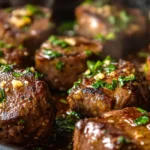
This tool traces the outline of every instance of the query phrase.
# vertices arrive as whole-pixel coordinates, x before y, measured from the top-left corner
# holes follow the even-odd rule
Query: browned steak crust
[[[35,51],[47,38],[50,34],[52,29],[51,22],[51,13],[47,8],[35,6],[33,5],[28,5],[15,9],[1,9],[0,12],[0,30],[1,28],[0,35],[0,39],[2,39],[8,42],[20,44],[22,44],[28,49],[30,54],[33,55]]]
[[[1,40],[0,43],[0,63],[3,64],[16,64],[22,66],[26,66],[30,65],[30,60],[29,62],[30,57],[28,52],[26,48],[22,47],[24,46],[20,44],[21,45],[16,45],[8,43],[5,42]]]
[[[147,30],[148,30],[146,18],[143,16],[141,11],[136,9],[126,9],[112,5],[108,5],[98,6],[98,4],[90,3],[92,4],[83,4],[80,6],[76,8],[76,21],[77,19],[76,31],[79,35],[91,38],[93,38],[102,42],[103,44],[103,49],[104,53],[113,57],[118,58],[122,57],[129,52],[142,48],[148,44],[148,34]]]
[[[45,74],[46,79],[49,83],[50,84],[50,88],[60,90],[65,90],[69,89],[78,78],[86,69],[86,61],[89,59],[96,59],[101,51],[101,46],[98,42],[94,42],[82,37],[63,37],[51,36],[48,41],[42,44],[41,48],[38,50],[35,56],[36,68],[40,71]]]
[[[150,139],[150,132],[149,128],[150,122],[150,117],[149,113],[139,108],[131,107],[130,108],[126,108],[122,110],[111,111],[107,113],[106,112],[102,118],[96,118],[81,120],[76,124],[76,126],[74,134],[74,150],[105,150],[149,150],[150,148],[149,137]]]
[[[125,61],[121,60],[117,63],[112,61],[108,59],[107,59],[102,62],[98,61],[94,65],[93,62],[89,62],[89,68],[92,71],[88,70],[84,73],[89,73],[89,75],[87,75],[77,82],[75,83],[74,87],[70,90],[71,92],[67,98],[71,109],[79,112],[85,116],[99,116],[103,113],[114,109],[120,109],[131,106],[141,107],[145,109],[149,109],[148,92],[148,87],[147,83],[140,75],[132,63]],[[92,69],[95,68],[95,70]],[[94,71],[93,73],[91,72]]]
[[[14,66],[10,65],[2,65],[0,68],[0,140],[5,141],[11,143],[24,143],[32,142],[44,139],[46,137],[50,134],[55,114],[55,110],[52,101],[51,95],[48,88],[47,84],[42,80],[38,79],[41,75],[32,68],[28,68],[25,70],[19,69]]]

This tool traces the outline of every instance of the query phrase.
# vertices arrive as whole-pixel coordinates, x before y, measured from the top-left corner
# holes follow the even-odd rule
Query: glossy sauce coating
[[[150,136],[149,120],[141,125],[137,125],[135,120],[136,120],[143,116],[149,118],[149,113],[145,112],[146,111],[142,112],[138,108],[134,108],[130,107],[132,108],[126,108],[122,110],[111,111],[107,113],[104,114],[102,118],[97,118],[81,120],[76,124],[76,128],[74,134],[74,150],[84,150],[85,148],[88,150],[96,150],[100,149],[107,150],[149,150],[150,148],[149,140]]]

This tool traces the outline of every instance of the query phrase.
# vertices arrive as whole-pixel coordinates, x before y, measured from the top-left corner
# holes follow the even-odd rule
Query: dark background
[[[0,7],[14,6],[23,5],[27,3],[31,3],[35,4],[44,5],[50,7],[52,3],[56,4],[57,3],[64,5],[68,5],[66,6],[70,5],[70,6],[79,3],[77,2],[81,2],[84,0],[0,0]],[[117,1],[129,6],[134,7],[139,7],[145,10],[146,9],[150,8],[150,0],[114,0],[112,1]],[[100,1],[102,0],[98,0],[96,1]]]
[[[68,11],[66,10],[71,10],[77,5],[84,0],[0,0],[0,7],[1,7],[5,8],[3,7],[15,6],[26,5],[24,4],[31,3],[41,5],[48,6],[46,7],[51,7],[51,6],[55,8],[55,10],[62,11],[60,10]],[[136,7],[140,8],[145,12],[147,12],[150,8],[150,0],[111,0],[113,1],[117,1],[124,4],[125,5],[132,7]],[[98,0],[96,1],[100,1],[102,0]]]

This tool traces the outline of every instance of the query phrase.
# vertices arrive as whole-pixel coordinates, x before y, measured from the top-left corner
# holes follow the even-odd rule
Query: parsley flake
[[[147,114],[147,111],[140,108],[137,108],[137,110],[141,112],[143,114]]]
[[[87,56],[91,56],[92,55],[92,51],[90,50],[85,50],[85,52]]]
[[[119,136],[117,140],[117,144],[130,143],[130,140],[129,140],[123,136]]]
[[[60,102],[64,104],[68,104],[67,100],[63,99],[61,99]]]
[[[0,68],[1,66],[1,71],[4,72],[10,72],[12,69],[12,65],[2,64],[1,64]]]
[[[26,9],[32,13],[34,15],[44,15],[44,13],[36,6],[31,4],[27,4],[29,5],[26,5]]]
[[[50,57],[48,58],[52,58],[61,57],[63,55],[61,53],[51,50],[44,50],[43,53],[44,55]]]
[[[68,90],[68,94],[69,94],[73,91],[72,90],[79,86],[82,81],[80,78],[78,81],[74,82],[74,84],[72,88]]]
[[[23,74],[19,72],[14,72],[12,73],[14,77],[21,77]]]
[[[25,120],[21,119],[18,121],[18,124],[24,124],[25,122]]]
[[[104,69],[106,72],[107,73],[111,73],[111,72],[116,70],[116,66],[112,64],[109,65],[104,68]]]
[[[118,81],[117,80],[113,80],[111,84],[109,83],[107,83],[103,81],[96,81],[93,85],[92,83],[92,87],[97,89],[100,88],[106,88],[110,90],[115,90],[116,86],[117,88]]]
[[[63,68],[65,64],[64,63],[64,62],[59,61],[58,63],[57,61],[56,68],[57,70],[61,71]]]
[[[137,118],[134,120],[135,125],[138,126],[147,124],[149,121],[149,117],[147,116],[141,116]]]
[[[35,76],[35,79],[38,79],[43,77],[43,74],[40,73],[36,71],[34,72]]]
[[[69,47],[71,45],[65,41],[60,39],[56,36],[52,35],[53,36],[50,36],[49,40],[53,45],[60,46],[63,48]]]
[[[4,102],[6,99],[6,97],[4,89],[1,89],[0,87],[0,103]]]
[[[101,34],[97,34],[95,37],[95,39],[100,41],[103,42],[111,40],[115,40],[116,36],[115,33],[111,32],[105,35]]]
[[[135,76],[136,75],[131,75],[126,77],[122,76],[119,76],[118,79],[119,83],[121,87],[125,85],[126,82],[133,81],[136,79]]]
[[[81,117],[81,115],[74,111],[70,111],[72,112],[67,112],[65,117],[61,116],[60,117],[56,117],[56,119],[55,122],[56,120],[57,130],[59,132],[73,132],[74,128],[75,128],[75,124]]]

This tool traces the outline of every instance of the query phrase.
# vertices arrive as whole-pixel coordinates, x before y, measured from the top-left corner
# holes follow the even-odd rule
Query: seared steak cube
[[[142,48],[148,44],[148,40],[147,23],[146,18],[143,16],[141,11],[136,9],[123,9],[123,8],[112,5],[105,5],[99,6],[98,1],[97,3],[83,4],[76,9],[76,15],[77,23],[76,30],[79,35],[91,38],[93,38],[102,42],[104,47],[103,48],[104,53],[107,55],[109,54],[113,57],[117,58],[124,57],[125,54],[134,50],[139,50],[139,48]]]
[[[150,139],[150,128],[149,130],[150,122],[150,114],[144,110],[140,108],[130,107],[131,108],[126,108],[122,110],[112,111],[105,113],[103,117],[101,118],[97,118],[81,120],[76,124],[76,126],[74,134],[74,150],[127,150],[149,150],[150,148],[149,137]]]
[[[125,61],[121,60],[117,63],[112,60],[108,57],[103,61],[99,61],[95,62],[87,61],[88,67],[89,69],[84,73],[84,77],[80,79],[76,82],[72,89],[70,89],[70,93],[67,99],[68,99],[69,104],[71,109],[81,113],[86,116],[99,116],[103,113],[114,109],[121,109],[125,107],[134,106],[141,107],[147,109],[148,109],[149,105],[148,98],[148,88],[147,83],[140,75],[132,63]]]
[[[17,46],[13,44],[7,43],[1,40],[0,43],[0,63],[3,64],[17,64],[21,66],[26,66],[30,65],[29,59],[29,57],[30,59],[29,54],[26,48],[24,48],[21,44]]]
[[[86,38],[78,37],[72,38],[74,37],[62,37],[52,36],[44,43],[43,43],[41,47],[37,52],[35,56],[36,68],[40,71],[45,74],[45,79],[49,82],[50,86],[50,88],[60,90],[66,90],[70,88],[73,84],[73,82],[77,80],[80,75],[86,70],[86,62],[88,59],[92,59],[100,56],[98,56],[101,51],[101,46],[98,42],[94,42],[87,39]]]
[[[42,140],[50,135],[55,114],[55,110],[53,106],[51,95],[47,85],[42,79],[38,79],[42,76],[32,68],[27,68],[26,70],[20,69],[14,66],[10,65],[1,65],[0,70],[0,140],[10,143],[22,144],[34,142]]]
[[[0,35],[0,39],[4,39],[7,42],[15,43],[19,44],[23,44],[29,51],[29,53],[33,55],[35,50],[36,49],[47,39],[51,32],[52,28],[50,20],[51,16],[51,12],[46,8],[36,6],[32,5],[27,5],[22,7],[14,9],[1,9],[0,12],[0,30],[1,28]]]

